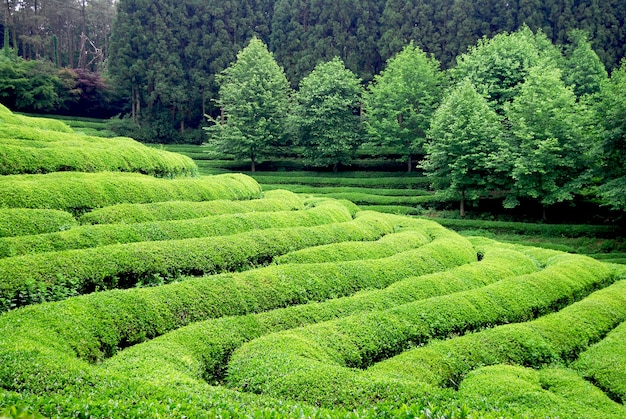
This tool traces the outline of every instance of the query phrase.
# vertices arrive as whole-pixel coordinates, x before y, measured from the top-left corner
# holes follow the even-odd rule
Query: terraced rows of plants
[[[108,172],[90,173],[58,173],[3,176],[0,213],[0,416],[18,416],[21,411],[46,417],[353,417],[557,417],[622,418],[626,413],[626,348],[623,344],[626,318],[626,267],[560,251],[503,243],[481,237],[464,237],[432,221],[363,209],[348,200],[302,194],[282,189],[265,190],[250,176],[230,174],[166,179],[135,173]]]

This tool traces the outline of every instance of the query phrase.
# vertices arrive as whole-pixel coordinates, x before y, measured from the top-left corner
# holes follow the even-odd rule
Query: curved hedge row
[[[307,185],[274,184],[263,183],[263,189],[268,190],[283,189],[291,191],[295,193],[322,195],[332,193],[350,193],[392,196],[415,196],[432,194],[432,191],[428,191],[424,189],[405,189],[377,188],[355,187],[343,187],[339,186],[335,187],[318,187]]]
[[[150,241],[176,240],[201,237],[222,236],[258,229],[294,227],[346,222],[352,219],[352,215],[348,209],[338,201],[329,201],[307,210],[259,213],[233,214],[194,219],[143,223],[81,226],[67,231],[27,236],[0,238],[0,258],[17,256],[34,253],[90,248],[115,244]]]
[[[461,403],[471,408],[481,409],[481,416],[510,417],[530,417],[534,418],[545,417],[607,418],[621,419],[626,413],[624,407],[612,401],[601,391],[592,384],[582,379],[576,372],[560,367],[550,367],[537,370],[511,365],[494,365],[480,368],[471,372],[461,384],[458,395]]]
[[[153,285],[176,279],[182,274],[209,274],[243,269],[270,261],[273,257],[295,249],[344,240],[374,240],[393,231],[393,224],[379,213],[361,213],[354,221],[311,227],[299,227],[253,231],[225,236],[112,245],[95,248],[43,253],[0,259],[0,311],[34,303],[63,299],[73,295],[91,292],[95,290],[130,287],[146,284]]]
[[[223,379],[225,367],[232,352],[244,343],[254,338],[270,333],[367,311],[385,309],[421,299],[475,288],[514,276],[536,271],[535,263],[518,252],[487,247],[483,261],[454,267],[446,271],[402,279],[383,289],[360,292],[352,296],[315,303],[293,306],[248,316],[230,317],[198,322],[169,333],[145,343],[129,348],[103,363],[108,369],[146,377],[164,376],[169,368],[212,382]]]
[[[261,197],[261,187],[250,177],[239,174],[216,175],[198,178],[160,179],[140,174],[113,172],[87,173],[73,172],[60,172],[40,175],[16,175],[0,176],[0,207],[55,209],[76,212],[122,203],[144,203],[176,200],[201,201],[219,199],[248,199]]]
[[[58,210],[42,209],[0,208],[0,237],[8,237],[48,233],[67,230],[74,227],[78,226],[78,222],[70,213]]]
[[[432,183],[432,179],[422,176],[381,176],[378,173],[376,177],[341,177],[313,176],[307,173],[302,174],[290,172],[288,177],[283,173],[250,173],[259,183],[266,184],[298,184],[314,186],[343,186],[366,187],[374,187],[395,189],[404,188],[409,189],[413,188],[420,190],[428,186]]]
[[[303,265],[271,266],[243,272],[193,279],[158,287],[107,291],[73,298],[60,302],[29,306],[0,315],[0,335],[4,336],[0,343],[0,382],[4,388],[35,390],[39,379],[47,382],[40,390],[63,384],[52,376],[33,374],[33,370],[43,365],[37,358],[56,353],[55,357],[67,357],[71,359],[98,360],[111,355],[118,347],[135,344],[198,320],[251,313],[347,295],[366,288],[383,288],[397,281],[415,274],[434,272],[469,262],[476,257],[472,246],[461,238],[453,240],[457,235],[444,230],[431,244],[386,259]],[[527,261],[517,262],[518,270],[531,269]],[[393,298],[406,298],[406,292],[397,289]],[[468,286],[473,280],[458,280]],[[29,348],[42,348],[34,354]],[[416,293],[429,292],[428,287]],[[15,376],[15,371],[21,371],[22,375]]]
[[[31,117],[15,114],[5,106],[0,104],[0,122],[15,126],[21,126],[34,127],[46,130],[61,132],[73,132],[71,128],[61,121],[47,118],[35,117]]]
[[[612,331],[602,340],[580,354],[579,358],[572,364],[573,368],[580,372],[582,376],[594,383],[613,399],[623,404],[626,404],[626,357],[626,321],[623,321],[621,325],[617,327]]]
[[[198,174],[198,170],[193,160],[186,156],[161,150],[150,148],[140,143],[133,144],[115,139],[108,139],[110,144],[108,148],[93,147],[91,143],[86,141],[72,146],[61,144],[55,147],[33,147],[25,145],[11,145],[0,139],[0,175],[27,174],[36,174],[63,171],[96,172],[110,171],[135,172],[146,174],[158,177],[194,176]]]
[[[279,264],[296,263],[305,263],[326,262],[380,258],[390,256],[397,253],[421,246],[431,241],[431,237],[423,231],[419,230],[410,230],[386,235],[374,242],[363,243],[361,242],[350,242],[336,243],[306,248],[288,253],[274,258],[274,262]]]
[[[453,339],[434,342],[424,347],[409,351],[395,358],[376,365],[372,370],[392,374],[396,377],[408,378],[439,385],[456,386],[465,374],[480,366],[507,363],[534,367],[538,367],[555,362],[568,362],[574,360],[581,351],[600,339],[622,321],[626,320],[626,281],[622,280],[592,294],[583,300],[530,322],[500,326]],[[399,365],[404,366],[401,372],[396,369]]]
[[[240,201],[220,199],[209,201],[176,201],[176,200],[143,204],[118,204],[95,209],[80,216],[79,221],[83,224],[133,223],[200,218],[217,215],[253,212],[265,212],[299,210],[304,209],[302,199],[293,193],[286,191],[265,191],[262,198]]]
[[[316,325],[265,336],[244,345],[233,354],[228,369],[228,384],[233,388],[284,398],[295,399],[324,406],[342,405],[355,406],[366,400],[370,402],[389,397],[396,400],[411,400],[422,392],[428,393],[430,386],[417,384],[407,389],[402,381],[393,381],[398,387],[394,390],[385,375],[374,369],[361,377],[348,367],[361,368],[398,353],[413,345],[419,345],[435,337],[443,337],[499,323],[527,320],[566,304],[613,280],[608,269],[592,259],[575,255],[563,255],[555,258],[547,268],[540,272],[492,284],[483,288],[420,301],[384,311],[370,312]],[[406,363],[402,363],[401,370],[407,370]],[[384,389],[391,386],[388,394]]]

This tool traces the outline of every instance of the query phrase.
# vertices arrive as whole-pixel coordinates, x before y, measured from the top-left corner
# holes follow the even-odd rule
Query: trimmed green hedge
[[[0,258],[17,256],[34,253],[90,248],[115,244],[150,241],[176,240],[201,237],[222,236],[258,229],[295,227],[344,222],[351,220],[353,216],[348,209],[338,201],[328,200],[308,210],[224,215],[193,219],[142,223],[80,226],[67,231],[27,236],[0,238]]]
[[[0,125],[0,174],[45,173],[56,171],[82,171],[86,172],[103,171],[132,171],[162,177],[173,177],[179,175],[195,175],[199,172],[192,159],[183,155],[149,147],[130,138],[121,137],[109,138],[94,137],[75,133],[58,132],[24,126]]]
[[[572,364],[572,368],[580,372],[583,377],[594,383],[613,399],[623,404],[626,404],[626,320],[621,325],[617,327],[612,331],[602,340],[580,354],[579,358]]]
[[[97,290],[159,284],[179,278],[181,274],[210,274],[244,269],[271,261],[273,257],[295,249],[328,243],[349,240],[374,240],[393,231],[393,224],[381,214],[373,212],[361,212],[354,221],[309,227],[258,230],[226,236],[134,243],[105,246],[95,248],[43,253],[0,259],[0,312],[28,304],[59,300],[73,295],[87,293]]]
[[[606,225],[587,225],[557,224],[545,224],[512,222],[460,219],[432,218],[424,217],[424,218],[433,220],[448,228],[456,230],[481,229],[503,233],[524,234],[538,234],[548,237],[581,237],[585,236],[594,237],[614,237],[618,234],[618,230],[616,226]]]
[[[406,189],[376,188],[354,187],[344,187],[340,186],[332,187],[318,187],[306,185],[274,184],[263,183],[262,186],[264,190],[268,190],[283,189],[291,191],[295,193],[322,195],[332,193],[350,193],[392,196],[414,196],[429,195],[433,193],[424,189]]]
[[[244,345],[233,354],[228,370],[228,383],[231,387],[278,397],[299,400],[324,406],[342,405],[349,407],[381,399],[410,400],[422,391],[428,392],[429,386],[415,384],[408,393],[402,381],[393,381],[397,385],[387,384],[389,390],[385,392],[381,378],[389,379],[388,369],[377,367],[361,377],[345,367],[363,368],[415,345],[420,345],[435,337],[443,337],[500,323],[528,320],[541,313],[549,312],[587,294],[592,290],[610,283],[613,278],[607,268],[592,259],[575,255],[563,255],[555,258],[550,266],[542,271],[489,285],[484,288],[420,301],[384,311],[366,313],[316,325],[265,336]],[[406,361],[395,365],[390,370],[400,374],[409,369]],[[369,387],[368,392],[358,387],[363,384]]]
[[[177,200],[200,201],[219,199],[248,199],[261,197],[261,187],[250,177],[239,174],[217,175],[198,178],[160,179],[145,175],[130,173],[110,172],[90,173],[68,172],[60,172],[40,175],[16,175],[0,176],[0,207],[55,209],[78,213],[91,209],[122,203],[144,203]]]
[[[433,194],[428,195],[406,196],[394,196],[378,195],[366,193],[327,193],[322,196],[337,199],[344,199],[349,200],[358,205],[364,204],[369,205],[415,205],[436,202],[443,202],[444,199]]]
[[[222,379],[231,353],[245,342],[268,333],[347,316],[356,313],[388,308],[425,298],[479,287],[503,279],[536,271],[535,264],[528,258],[517,252],[487,247],[482,261],[455,267],[443,272],[405,278],[381,290],[363,291],[352,296],[316,303],[298,305],[248,316],[230,317],[195,323],[139,345],[127,349],[104,363],[107,368],[133,375],[154,378],[163,377],[169,368],[215,383]]]
[[[410,230],[386,235],[377,241],[365,243],[359,242],[346,242],[312,247],[288,253],[274,258],[274,262],[279,264],[296,263],[308,263],[371,259],[387,257],[397,253],[421,246],[431,241],[431,237],[421,230]]]
[[[583,300],[566,307],[559,311],[526,323],[505,325],[445,341],[436,341],[422,348],[418,348],[375,366],[372,370],[388,373],[398,378],[413,379],[438,385],[455,386],[459,384],[466,373],[480,366],[507,363],[533,367],[538,367],[555,362],[566,362],[574,360],[580,352],[601,339],[607,333],[626,318],[626,281],[622,280],[592,294]],[[398,366],[402,366],[402,370],[398,370]]]
[[[31,117],[15,114],[6,107],[0,104],[0,123],[16,126],[22,126],[33,127],[51,131],[64,132],[72,132],[72,130],[69,126],[62,122],[54,119],[38,117]]]
[[[295,172],[277,172],[271,173],[255,172],[247,174],[253,177],[261,184],[267,183],[272,184],[297,184],[315,186],[343,186],[366,187],[374,187],[396,189],[403,188],[420,190],[429,186],[432,180],[424,176],[399,176],[395,177],[389,176],[359,177],[335,177],[314,175],[304,172],[304,174]]]
[[[0,237],[8,237],[47,233],[67,230],[74,227],[78,226],[78,222],[70,213],[58,210],[38,209],[28,209],[0,208]]]
[[[304,209],[302,199],[290,191],[265,191],[262,198],[240,201],[227,200],[221,199],[197,202],[189,201],[169,201],[144,204],[119,204],[93,210],[80,216],[79,221],[84,224],[135,223],[198,218],[226,214],[299,210]]]
[[[537,418],[541,417],[580,418],[609,418],[622,419],[626,414],[626,409],[613,401],[592,384],[582,379],[576,372],[560,367],[549,367],[538,370],[510,365],[494,365],[480,368],[468,374],[459,391],[460,402],[471,408],[478,409],[485,414],[492,414],[501,417],[526,417]]]

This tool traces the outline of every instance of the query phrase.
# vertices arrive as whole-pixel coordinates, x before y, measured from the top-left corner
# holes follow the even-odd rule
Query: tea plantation
[[[626,418],[626,266],[601,262],[586,256],[462,235],[429,220],[363,209],[340,190],[316,197],[304,190],[263,187],[249,175],[226,173],[200,176],[194,161],[181,155],[151,148],[125,138],[97,138],[75,132],[64,123],[14,115],[0,108],[1,158],[0,197],[0,417],[111,418],[302,418],[464,418],[539,417]]]

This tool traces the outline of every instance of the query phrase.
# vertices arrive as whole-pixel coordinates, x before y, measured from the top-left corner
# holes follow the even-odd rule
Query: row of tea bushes
[[[59,121],[14,115],[4,107],[0,111],[0,120],[5,123],[0,124],[0,175],[29,174],[49,173],[59,171],[80,171],[89,172],[112,171],[137,172],[162,177],[197,175],[199,170],[192,159],[183,155],[149,147],[129,138],[105,138],[87,136],[73,132],[71,128]]]
[[[539,314],[552,311],[614,280],[609,269],[602,264],[586,257],[575,255],[562,255],[554,258],[546,268],[539,272],[492,284],[483,288],[419,301],[383,311],[374,311],[302,328],[265,336],[245,344],[234,353],[228,367],[228,385],[237,389],[326,406],[341,405],[351,407],[389,397],[397,402],[407,395],[409,400],[422,392],[428,393],[430,385],[422,384],[411,386],[403,383],[425,383],[421,381],[393,380],[397,387],[380,379],[388,374],[376,370],[360,375],[350,368],[364,368],[380,360],[397,354],[413,345],[421,345],[433,339],[487,327],[494,324],[528,320]],[[408,368],[405,362],[390,369],[400,374]],[[392,388],[386,395],[385,386]]]
[[[461,384],[458,394],[460,401],[471,411],[475,409],[480,411],[480,417],[509,417],[542,418],[551,417],[620,419],[626,416],[626,409],[621,405],[612,401],[599,389],[579,376],[575,371],[557,366],[552,366],[536,370],[519,366],[498,364],[479,368],[469,373]]]
[[[409,230],[405,231],[386,235],[377,241],[364,243],[360,242],[348,242],[317,246],[295,251],[274,258],[274,262],[278,264],[297,263],[308,263],[342,261],[351,260],[382,258],[426,244],[431,240],[430,236],[424,232],[419,230]]]
[[[626,320],[622,324],[609,333],[604,339],[580,354],[579,358],[571,366],[580,372],[584,377],[598,386],[613,399],[623,404],[626,404],[626,368],[622,367],[626,364]]]
[[[383,259],[307,265],[276,265],[242,272],[197,278],[157,287],[106,291],[69,299],[61,302],[34,305],[0,315],[0,329],[3,339],[0,343],[0,357],[4,360],[0,382],[7,388],[29,388],[34,391],[53,390],[50,385],[64,386],[54,376],[31,374],[43,364],[36,356],[45,357],[54,352],[59,356],[94,361],[111,355],[118,347],[132,345],[196,321],[225,316],[246,314],[349,295],[363,289],[384,288],[395,282],[414,275],[432,273],[469,263],[476,258],[473,247],[465,239],[451,240],[454,233],[445,230],[426,246]],[[33,377],[47,381],[46,386],[35,389],[37,382]],[[7,365],[14,361],[22,363],[20,367]],[[10,371],[22,371],[23,375],[12,375]],[[521,269],[533,269],[526,263]],[[396,292],[397,298],[401,298],[402,292]],[[33,352],[34,347],[42,349]]]
[[[626,318],[626,281],[619,281],[614,284],[596,292],[579,302],[527,323],[504,325],[453,339],[434,342],[426,346],[409,351],[375,366],[372,370],[392,374],[396,377],[415,379],[433,384],[448,386],[457,386],[464,374],[479,366],[509,363],[533,367],[537,367],[554,362],[568,362],[574,359],[580,351],[597,341]],[[398,365],[411,365],[401,371],[397,370]]]
[[[220,199],[230,199],[234,200],[258,198],[262,196],[261,189],[257,182],[247,176],[239,174],[229,174],[195,178],[160,179],[150,176],[132,173],[110,172],[91,173],[69,172],[59,172],[41,175],[9,175],[0,177],[0,207],[20,208],[56,209],[76,213],[81,213],[88,210],[121,203],[145,203],[175,200],[202,201]]]
[[[177,279],[182,274],[200,275],[239,270],[270,262],[273,257],[297,249],[340,241],[353,240],[374,240],[393,231],[395,225],[381,214],[373,212],[362,212],[352,221],[311,227],[273,228],[223,236],[110,245],[94,248],[32,254],[0,259],[0,312],[24,305],[62,299],[75,294],[81,294],[104,289],[125,288],[140,285],[155,285]]]
[[[484,260],[451,268],[445,271],[419,276],[412,276],[402,279],[386,288],[378,290],[363,291],[351,296],[317,303],[298,305],[247,316],[230,317],[198,322],[169,333],[145,343],[126,349],[104,363],[107,369],[152,380],[163,379],[169,371],[180,372],[213,383],[223,379],[225,369],[232,351],[251,339],[270,333],[374,310],[385,309],[421,299],[475,288],[518,275],[534,272],[537,268],[531,259],[516,251],[486,247]]]
[[[149,241],[176,240],[202,237],[221,236],[259,229],[307,226],[344,222],[352,219],[352,213],[338,201],[329,200],[307,210],[295,211],[254,212],[243,214],[231,214],[202,218],[127,224],[111,224],[85,225],[66,231],[36,235],[0,238],[0,257],[11,257],[34,253],[90,248],[115,244]]]
[[[81,215],[79,219],[80,223],[87,224],[133,223],[202,218],[216,215],[255,212],[287,211],[304,209],[303,200],[292,192],[276,190],[264,192],[262,198],[238,201],[225,199],[220,199],[209,201],[168,201],[143,204],[118,204],[96,209]],[[356,212],[356,208],[351,211]]]
[[[428,195],[433,193],[424,189],[415,189],[407,190],[406,188],[398,189],[385,188],[349,187],[338,186],[322,187],[318,187],[309,185],[293,184],[270,184],[264,183],[262,188],[266,191],[280,189],[302,194],[317,194],[344,193],[367,194],[391,196],[407,196],[407,194],[416,195]]]
[[[424,176],[415,175],[409,176],[407,175],[399,176],[391,174],[385,175],[379,172],[370,177],[356,176],[324,176],[307,172],[255,172],[247,174],[253,177],[261,184],[271,184],[275,185],[288,184],[297,185],[347,187],[367,187],[397,189],[413,189],[420,191],[429,186],[432,180]]]
[[[0,208],[0,238],[24,235],[31,235],[48,233],[62,231],[78,226],[76,219],[69,213],[61,210],[45,209],[2,208]]]
[[[5,106],[0,104],[0,122],[8,125],[32,127],[50,131],[71,133],[72,129],[67,125],[61,121],[49,118],[31,117],[15,114]]]

